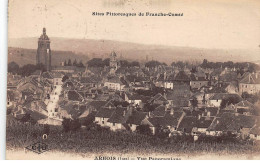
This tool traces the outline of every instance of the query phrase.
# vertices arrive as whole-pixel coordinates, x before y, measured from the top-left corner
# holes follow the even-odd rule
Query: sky
[[[216,49],[260,49],[260,0],[254,0],[178,0],[114,0],[112,3],[111,0],[21,0],[9,0],[8,37],[12,38],[33,37],[39,37],[42,32],[42,28],[46,27],[48,37],[55,37],[114,40],[138,43],[174,46],[179,46]],[[92,16],[92,12],[110,12],[135,13],[144,12],[183,13],[183,17],[141,17],[137,16],[133,17]]]

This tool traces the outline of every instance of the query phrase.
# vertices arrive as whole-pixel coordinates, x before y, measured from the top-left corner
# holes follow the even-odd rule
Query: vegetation
[[[226,107],[231,104],[236,104],[240,102],[240,99],[236,97],[230,96],[232,97],[225,98],[221,101],[220,108],[223,109]]]
[[[239,70],[237,71],[241,73],[243,70],[244,72],[244,68],[247,68],[248,70],[248,72],[254,72],[260,68],[259,66],[253,63],[247,62],[233,63],[232,61],[224,62],[209,62],[205,59],[204,59],[202,64],[200,66],[203,68],[213,68],[215,69],[223,67],[222,68],[228,67],[226,68],[235,68]]]
[[[79,120],[78,119],[74,120],[66,118],[63,118],[62,125],[63,127],[63,131],[66,132],[70,131],[74,131],[78,130],[81,126],[81,124]]]
[[[19,65],[15,62],[10,62],[8,65],[8,72],[15,74],[17,74],[23,76],[29,76],[34,72],[37,70],[42,70],[40,71],[45,72],[46,70],[45,66],[42,64],[35,65],[31,64],[23,65],[25,66],[19,67]]]
[[[136,132],[140,134],[147,135],[152,135],[152,132],[149,126],[150,125],[141,125],[136,127]]]
[[[82,64],[82,60],[81,59],[78,64],[78,61],[75,59],[73,63],[72,63],[71,59],[68,59],[68,62],[66,59],[64,62],[64,66],[70,66],[83,67],[84,68],[85,67],[83,63]]]
[[[48,139],[42,140],[42,135],[47,133],[44,125],[26,123],[22,123],[15,121],[11,121],[8,117],[7,122],[7,134],[6,139],[7,149],[14,148],[22,149],[27,146],[37,141],[41,141],[47,144],[52,151],[71,152],[69,153],[76,152],[84,156],[85,154],[90,153],[119,152],[123,154],[126,153],[136,152],[149,153],[161,153],[168,154],[185,153],[189,154],[202,153],[227,154],[251,154],[260,151],[258,144],[253,145],[251,142],[239,140],[225,136],[219,137],[200,136],[198,141],[194,144],[192,136],[178,135],[168,138],[161,138],[154,136],[145,135],[123,131],[113,132],[99,126],[95,125],[93,127],[83,128],[73,132],[63,132],[62,127],[50,126],[49,129]]]
[[[198,101],[196,97],[193,97],[190,101],[192,107],[194,108],[198,107]]]
[[[103,60],[101,59],[103,58],[94,58],[92,59],[87,62],[89,68],[90,67],[102,67],[109,66],[110,60],[111,59],[107,58]],[[139,62],[136,61],[130,62],[126,60],[120,60],[119,63],[121,67],[140,67],[140,66]]]
[[[255,103],[260,99],[260,94],[252,95],[254,94],[248,94],[247,92],[243,92],[241,96],[242,98],[254,104]]]
[[[150,61],[146,63],[145,62],[145,67],[153,68],[157,66],[162,65],[167,66],[167,64],[166,63],[162,63],[158,61]]]

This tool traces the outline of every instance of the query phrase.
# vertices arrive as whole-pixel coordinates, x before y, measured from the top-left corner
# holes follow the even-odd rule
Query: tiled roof
[[[260,74],[254,73],[255,74],[249,73],[245,75],[240,81],[240,83],[249,84],[260,84]]]
[[[190,81],[190,79],[188,75],[183,71],[180,71],[175,77],[175,81]]]
[[[131,117],[130,115],[127,121],[128,124],[131,124],[140,125],[143,119],[145,119],[145,118],[147,115],[147,113],[138,111],[133,111]]]
[[[99,101],[92,101],[87,104],[87,107],[92,107],[96,109],[97,110],[98,110],[104,106],[106,106],[104,105],[108,102],[106,101],[101,101],[97,100]]]
[[[112,109],[106,108],[102,108],[97,112],[96,117],[109,118],[111,117],[115,110],[115,108],[110,108]]]
[[[178,129],[179,131],[183,131],[187,133],[191,133],[191,132],[194,126],[195,128],[196,126],[196,125],[198,118],[194,116],[191,117],[185,116],[180,123]]]
[[[158,117],[163,117],[166,113],[165,106],[161,105],[157,107],[156,107],[154,111],[152,112],[153,116]]]
[[[81,101],[85,99],[78,93],[78,92],[74,90],[71,90],[67,92],[68,94],[68,100],[75,101]]]
[[[218,93],[216,94],[209,99],[212,100],[221,100],[226,99],[232,97],[240,99],[238,100],[242,100],[242,99],[238,94],[234,94],[222,93]]]
[[[124,113],[126,113],[126,108],[121,107],[117,107],[119,108],[116,108],[112,115],[108,120],[108,122],[115,123],[125,123],[126,119],[125,121],[125,117]]]
[[[215,119],[212,124],[209,128],[209,130],[214,131],[238,131],[242,128],[251,128],[255,125],[256,119],[258,117],[252,116],[250,116],[233,113],[224,112],[220,117]]]

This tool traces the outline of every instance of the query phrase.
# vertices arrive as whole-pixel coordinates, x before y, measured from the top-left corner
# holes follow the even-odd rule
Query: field
[[[44,133],[44,127],[40,125],[23,124],[19,122],[7,120],[7,151],[23,150],[27,146],[35,142],[40,141],[48,144],[50,151],[46,152],[47,153],[60,152],[69,154],[74,153],[84,158],[88,157],[93,154],[98,155],[102,155],[106,154],[111,155],[115,154],[120,155],[132,155],[136,154],[144,156],[151,154],[170,156],[174,155],[197,156],[212,154],[220,156],[235,155],[243,155],[258,156],[260,150],[259,145],[254,145],[248,142],[241,141],[231,142],[226,141],[222,142],[201,140],[195,143],[188,137],[177,137],[169,139],[160,139],[153,136],[149,136],[126,132],[113,132],[104,129],[98,130],[93,130],[86,128],[81,128],[80,130],[73,132],[63,132],[61,127],[51,126],[48,137],[45,141],[41,138]]]

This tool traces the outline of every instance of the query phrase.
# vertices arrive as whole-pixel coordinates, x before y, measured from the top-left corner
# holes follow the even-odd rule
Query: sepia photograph
[[[11,160],[152,160],[260,160],[260,0],[95,0],[8,0],[8,36],[6,108],[6,159]]]

